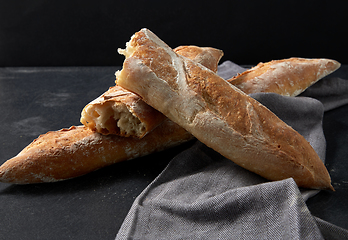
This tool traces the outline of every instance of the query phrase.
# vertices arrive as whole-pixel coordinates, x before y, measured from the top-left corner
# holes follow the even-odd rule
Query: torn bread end
[[[145,124],[139,120],[139,118],[132,114],[125,104],[120,103],[116,102],[107,102],[100,105],[89,105],[83,110],[81,118],[81,122],[93,130],[106,135],[111,134],[115,134],[128,137],[128,136],[132,136],[141,137],[145,134],[146,130]]]

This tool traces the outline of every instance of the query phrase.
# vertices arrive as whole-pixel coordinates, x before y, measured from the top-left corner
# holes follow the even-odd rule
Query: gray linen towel
[[[312,216],[305,203],[308,198],[316,194],[318,190],[299,189],[292,178],[270,182],[263,178],[240,167],[198,141],[193,146],[175,157],[164,170],[135,200],[115,239],[323,239],[329,235],[333,239],[348,239],[348,231],[340,229]],[[331,109],[346,103],[344,99],[348,99],[347,90],[335,95],[333,89],[324,87],[324,91],[330,91],[335,97],[335,101],[310,98],[308,92],[302,97],[286,97],[271,93],[259,93],[250,95],[266,106],[284,121],[291,126],[306,138],[317,152],[321,159],[325,160],[326,143],[322,128],[322,119],[325,109]],[[219,66],[219,75],[226,79],[245,70],[245,69],[227,60]],[[340,88],[348,86],[348,81],[340,80]],[[315,96],[328,96],[317,88]]]

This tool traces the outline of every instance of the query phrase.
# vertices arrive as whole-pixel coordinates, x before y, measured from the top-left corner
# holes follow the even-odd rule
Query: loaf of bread
[[[139,138],[143,137],[164,121],[165,117],[159,112],[143,102],[139,96],[126,90],[119,86],[113,86],[99,97],[85,106],[81,113],[80,122],[92,130],[105,135],[112,134],[128,137],[129,136],[134,136]],[[186,46],[181,46],[173,50],[178,53],[187,57],[198,63],[199,63],[216,72],[218,64],[223,54],[223,51],[217,49],[208,47]]]
[[[323,163],[308,142],[297,132],[282,121],[274,114],[264,106],[205,67],[177,54],[157,36],[147,29],[143,29],[133,35],[125,50],[121,51],[126,57],[122,70],[116,72],[117,84],[137,94],[146,102],[185,129],[202,142],[237,164],[270,180],[279,180],[292,177],[299,187],[333,190],[330,177]]]
[[[340,63],[334,60],[328,59],[316,59],[294,58],[290,58],[288,59],[276,60],[265,63],[260,63],[256,66],[228,80],[227,81],[244,92],[248,94],[262,92],[271,92],[286,96],[297,96],[319,80],[338,69],[340,67]]]
[[[119,162],[142,156],[169,148],[180,144],[193,138],[194,137],[176,124],[169,120],[166,120],[151,132],[141,139],[130,137],[127,138],[115,135],[103,135],[95,132],[84,126],[74,126],[68,129],[64,129],[57,131],[52,131],[40,136],[13,158],[6,161],[0,168],[0,181],[15,184],[23,184],[60,181],[80,176],[106,166]]]

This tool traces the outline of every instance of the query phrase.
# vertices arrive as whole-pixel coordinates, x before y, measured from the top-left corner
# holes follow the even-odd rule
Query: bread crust
[[[292,177],[300,187],[323,189],[333,189],[330,177],[323,163],[308,142],[298,133],[261,104],[208,69],[184,57],[178,55],[152,32],[147,29],[142,29],[133,36],[128,44],[126,59],[123,65],[123,69],[117,73],[117,84],[141,96],[144,101],[184,128],[202,142],[237,164],[270,180],[279,180]]]
[[[119,86],[114,86],[97,98],[85,106],[81,113],[80,122],[92,130],[105,135],[112,134],[128,137],[133,136],[141,138],[150,132],[167,118],[162,114],[142,101],[140,97],[135,94],[130,92]],[[224,53],[220,50],[209,47],[201,47],[190,45],[192,46],[183,46],[177,47],[174,51],[191,59],[196,62],[201,64],[216,72],[218,64]]]
[[[18,184],[53,182],[74,178],[115,163],[139,157],[175,146],[190,140],[194,137],[176,124],[169,120],[166,120],[150,133],[141,139],[130,137],[123,137],[115,135],[103,135],[95,132],[84,126],[73,126],[68,129],[64,129],[57,131],[52,131],[45,134],[41,135],[16,156],[6,161],[0,168],[0,181],[9,183]]]
[[[334,60],[328,59],[317,59],[295,58],[288,58],[290,59],[275,60],[265,63],[260,63],[256,66],[232,78],[227,80],[230,83],[248,94],[260,92],[271,92],[286,96],[297,96],[309,87],[324,77],[338,69],[340,67],[340,63]]]
[[[217,72],[218,68],[218,64],[223,55],[223,51],[215,48],[209,47],[200,47],[192,45],[188,45],[190,46],[180,46],[172,50],[175,52],[180,55],[188,58],[192,60],[197,63],[199,63],[206,67],[214,72]]]

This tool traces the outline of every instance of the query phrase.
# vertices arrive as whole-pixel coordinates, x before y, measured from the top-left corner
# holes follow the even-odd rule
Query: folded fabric
[[[319,225],[306,206],[305,200],[319,192],[317,190],[299,189],[293,179],[270,182],[263,178],[238,166],[198,141],[192,147],[179,154],[170,162],[166,168],[135,200],[115,239],[324,239],[318,226],[327,227],[324,221]],[[251,96],[262,103],[306,138],[324,162],[326,145],[322,127],[322,119],[326,103],[309,97],[286,97],[270,93],[258,93]],[[226,79],[245,70],[232,62],[228,61],[221,64],[218,71],[219,75]],[[345,101],[337,101],[334,103],[330,102],[330,106],[338,106]],[[340,234],[346,234],[344,228]]]
[[[317,99],[323,103],[325,112],[346,104],[348,103],[348,87],[347,80],[341,78],[328,76],[317,83],[304,92],[299,96],[304,96],[311,97]]]
[[[268,183],[263,183],[265,180],[241,168],[218,154],[199,142],[197,142],[193,147],[174,158],[163,173],[137,198],[119,232],[116,239],[302,239],[306,237],[310,239],[322,239],[319,231],[305,204],[295,183],[292,179]]]

